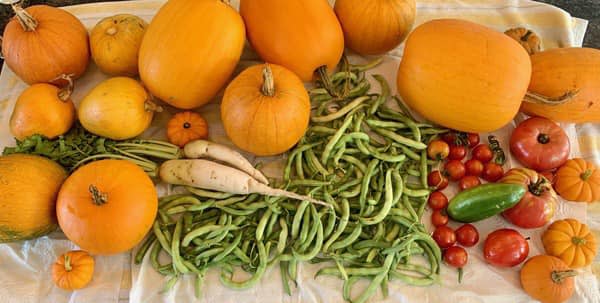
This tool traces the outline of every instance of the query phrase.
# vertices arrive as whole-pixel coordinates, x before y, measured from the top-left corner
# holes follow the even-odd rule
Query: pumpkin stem
[[[145,103],[145,111],[159,112],[157,113],[159,113],[163,111],[163,108],[159,105],[156,104],[150,100],[146,100]]]
[[[321,80],[323,86],[328,92],[331,96],[335,97],[339,97],[339,94],[334,90],[334,86],[327,72],[327,66],[325,65],[318,68],[317,67],[317,72]]]
[[[591,176],[593,173],[593,171],[589,169],[585,170],[580,176],[580,177],[583,181],[587,181]]]
[[[586,243],[587,242],[585,238],[576,237],[572,237],[572,243],[576,245],[585,245]]]
[[[529,91],[527,92],[523,101],[525,102],[537,104],[550,105],[554,106],[555,105],[560,105],[566,103],[570,101],[578,95],[579,90],[568,90],[564,95],[557,97],[552,98],[545,96],[541,94],[535,93]]]
[[[116,27],[112,26],[108,28],[105,32],[106,34],[111,36],[115,35],[118,31],[118,29]]]
[[[107,203],[108,199],[107,193],[103,193],[99,191],[97,187],[91,184],[89,187],[89,190],[92,196],[92,200],[95,205],[100,206]]]
[[[51,81],[51,82],[55,82],[59,80],[63,80],[67,81],[67,85],[63,86],[59,91],[58,93],[58,97],[61,101],[66,102],[70,97],[74,89],[74,82],[73,80],[74,74],[61,74],[61,75]]]
[[[577,275],[577,272],[574,270],[567,270],[565,271],[552,271],[551,276],[551,278],[554,283],[561,284],[566,278],[573,277]]]
[[[18,4],[11,4],[13,10],[15,14],[17,19],[25,31],[33,31],[37,28],[38,24],[37,20],[36,20],[24,9]]]
[[[66,254],[64,256],[64,267],[67,272],[70,272],[72,269],[72,267],[70,255]]]
[[[262,84],[261,90],[262,94],[269,97],[273,97],[275,94],[275,87],[274,80],[271,68],[270,68],[269,64],[265,64],[265,66],[262,71],[263,81],[263,86]]]

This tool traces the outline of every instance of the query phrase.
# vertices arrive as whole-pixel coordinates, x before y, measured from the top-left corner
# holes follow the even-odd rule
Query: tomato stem
[[[106,193],[104,193],[100,192],[98,188],[94,185],[90,183],[89,190],[92,196],[92,200],[95,205],[100,206],[107,203],[108,197]]]
[[[540,134],[539,134],[537,138],[537,141],[542,144],[546,144],[549,143],[550,139],[550,137],[546,134],[542,134],[544,133]]]
[[[551,276],[552,281],[555,283],[560,284],[564,282],[564,280],[570,277],[573,277],[577,275],[577,272],[574,270],[567,270],[565,271],[552,271]]]
[[[263,83],[261,90],[262,94],[269,97],[273,97],[275,94],[275,87],[273,75],[272,71],[269,64],[265,64],[265,65],[262,71]]]
[[[547,180],[544,178],[540,178],[534,183],[529,185],[528,188],[529,192],[536,196],[540,196],[548,189],[545,185],[547,184]]]
[[[583,181],[587,181],[591,176],[593,173],[593,171],[589,169],[585,170],[580,176],[580,177]]]
[[[70,272],[72,269],[71,259],[69,255],[67,254],[65,254],[64,257],[64,267],[67,272]]]

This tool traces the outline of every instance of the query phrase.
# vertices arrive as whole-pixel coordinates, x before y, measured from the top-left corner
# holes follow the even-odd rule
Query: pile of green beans
[[[391,99],[388,85],[381,75],[373,76],[381,88],[381,93],[372,93],[365,71],[377,63],[354,67],[343,60],[341,71],[331,76],[329,89],[317,88],[310,91],[314,109],[312,122],[304,137],[290,153],[284,171],[284,188],[328,202],[333,207],[324,207],[304,201],[300,203],[288,199],[255,195],[241,196],[190,189],[191,194],[160,198],[158,215],[151,232],[136,254],[135,261],[139,264],[149,250],[151,265],[161,274],[171,276],[165,288],[170,289],[182,274],[196,274],[196,296],[200,294],[206,271],[211,268],[220,269],[220,281],[229,288],[246,289],[256,284],[269,266],[279,264],[285,292],[290,294],[298,278],[297,267],[300,262],[324,263],[314,278],[325,275],[340,277],[344,281],[343,296],[346,301],[364,302],[381,288],[383,295],[387,297],[389,280],[398,280],[411,285],[426,286],[438,282],[442,252],[427,232],[421,220],[430,190],[427,184],[427,174],[435,163],[427,159],[426,148],[428,142],[447,131],[425,123],[418,123],[400,101],[396,99],[400,112],[387,106]],[[361,279],[369,279],[369,285],[355,298],[351,298],[352,286]],[[250,274],[245,280],[233,279],[236,267]],[[171,263],[159,264],[160,253],[169,255]]]

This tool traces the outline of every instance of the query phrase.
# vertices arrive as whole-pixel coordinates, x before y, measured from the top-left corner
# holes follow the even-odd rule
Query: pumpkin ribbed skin
[[[333,10],[326,0],[240,0],[240,12],[247,27],[248,39],[263,61],[280,65],[292,71],[304,81],[311,81],[317,68],[325,65],[330,71],[336,67],[344,51],[344,38],[341,26]]]
[[[568,160],[557,172],[555,178],[555,189],[561,197],[570,201],[591,203],[600,200],[600,171],[593,163],[580,158]]]
[[[242,53],[245,41],[245,27],[242,19],[234,9],[220,0],[169,0],[158,12],[151,22],[143,38],[139,55],[139,70],[142,81],[153,95],[175,107],[183,109],[191,109],[207,104],[228,81],[238,62]]]
[[[81,22],[74,16],[65,10],[45,5],[35,5],[24,9],[39,23],[34,31],[25,31],[16,18],[12,18],[6,26],[2,42],[2,50],[5,61],[12,71],[28,84],[51,82],[57,83],[56,79],[63,74],[73,74],[73,80],[85,73],[89,60],[89,52],[87,31]]]
[[[553,98],[562,96],[573,89],[578,91],[577,95],[566,103],[558,105],[547,105],[524,102],[521,109],[526,114],[545,117],[558,122],[571,122],[575,123],[600,122],[600,73],[600,50],[588,48],[558,48],[537,53],[531,56],[532,68],[532,76],[529,91]]]
[[[556,221],[549,226],[542,236],[542,243],[547,254],[558,257],[568,265],[573,268],[580,268],[591,264],[595,257],[597,252],[597,243],[594,234],[589,230],[588,226],[574,219],[565,219]]]
[[[150,229],[154,221],[157,211],[158,199],[156,190],[152,181],[137,165],[125,160],[100,160],[81,167],[74,172],[65,182],[61,188],[57,200],[56,209],[59,225],[67,237],[81,248],[93,254],[108,255],[119,253],[129,250],[139,243]],[[97,190],[98,196],[105,196],[104,203],[98,199],[94,199],[93,188]]]
[[[567,301],[573,294],[575,285],[574,280],[575,272],[571,271],[565,263],[556,257],[545,255],[539,255],[531,258],[525,263],[520,272],[520,279],[522,287],[531,297],[544,303],[561,303]]]
[[[61,185],[67,176],[65,170],[58,164],[46,158],[38,156],[19,154],[14,154],[0,157],[0,243],[17,241],[36,238],[54,231],[57,227],[55,208],[55,201]]]
[[[308,94],[301,80],[292,72],[278,65],[270,64],[274,86],[274,96],[265,95],[261,90],[264,84],[263,75],[265,65],[252,66],[244,71],[230,83],[225,92],[221,105],[221,118],[227,134],[234,144],[244,150],[259,156],[268,156],[283,153],[295,145],[304,134],[308,126],[310,115],[310,103]]]
[[[426,119],[446,127],[462,131],[479,133],[497,130],[511,121],[517,113],[527,90],[531,73],[531,65],[528,53],[515,41],[504,34],[475,23],[463,20],[447,19],[441,19],[428,22],[416,28],[408,37],[397,77],[398,91],[404,101]]]

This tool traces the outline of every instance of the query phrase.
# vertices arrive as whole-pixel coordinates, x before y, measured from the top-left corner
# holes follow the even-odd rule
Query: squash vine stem
[[[36,20],[24,9],[18,4],[11,4],[12,8],[17,18],[17,19],[25,31],[33,31],[37,28],[38,24],[37,20]]]

